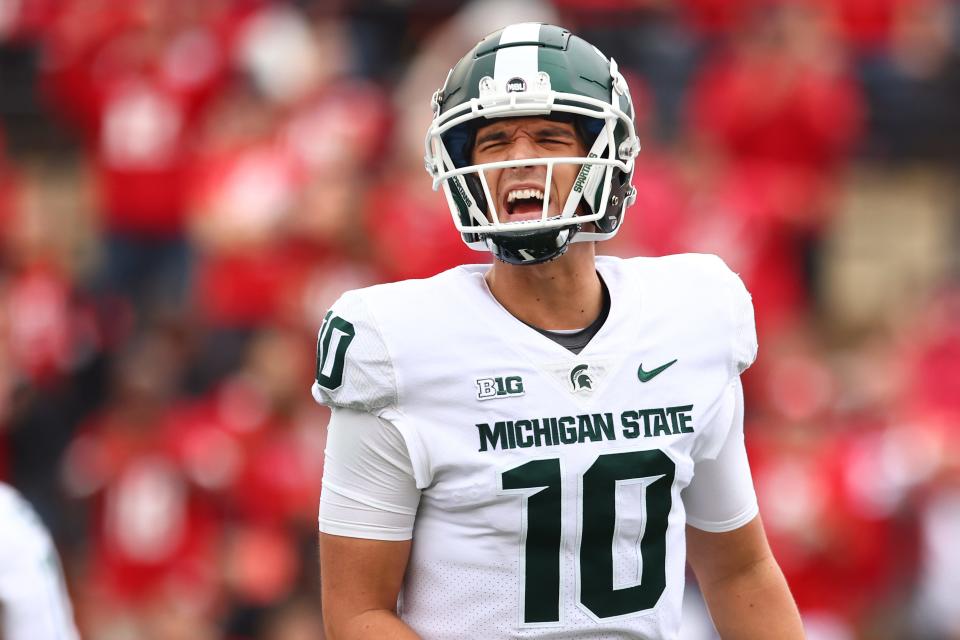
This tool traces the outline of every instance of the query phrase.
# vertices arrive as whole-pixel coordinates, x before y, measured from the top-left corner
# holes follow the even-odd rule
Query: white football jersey
[[[64,584],[59,560],[51,538],[28,503],[10,486],[0,483],[0,610],[0,638],[7,640],[77,640],[79,636],[74,625],[71,605]]]
[[[597,268],[611,294],[608,320],[578,356],[516,319],[493,299],[483,277],[488,265],[461,266],[429,279],[381,285],[344,294],[327,315],[319,335],[315,397],[325,404],[369,412],[392,422],[404,436],[421,496],[400,606],[401,618],[427,639],[508,638],[675,638],[679,630],[685,566],[685,512],[680,492],[690,483],[696,461],[715,458],[733,421],[737,379],[757,354],[751,300],[740,279],[715,256],[691,255],[656,258],[597,258]]]

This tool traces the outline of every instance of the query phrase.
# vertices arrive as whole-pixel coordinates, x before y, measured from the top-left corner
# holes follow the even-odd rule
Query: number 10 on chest
[[[575,559],[562,557],[561,535],[563,519],[578,515],[562,512],[562,476],[559,458],[533,460],[500,473],[502,493],[523,495],[525,505],[521,536],[522,554],[520,585],[521,623],[534,625],[560,622],[560,579],[562,562],[577,562],[579,604],[599,620],[639,613],[655,607],[666,586],[666,545],[668,518],[672,504],[672,487],[675,475],[675,463],[661,450],[601,454],[580,477],[578,546]],[[613,548],[617,531],[617,483],[625,481],[642,481],[644,485],[643,499],[634,503],[621,505],[621,509],[642,510],[643,525],[639,545],[642,567],[639,584],[615,589]]]

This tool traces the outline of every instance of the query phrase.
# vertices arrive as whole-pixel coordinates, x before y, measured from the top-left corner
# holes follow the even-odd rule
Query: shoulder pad
[[[392,363],[385,343],[375,321],[359,291],[352,291],[343,295],[326,314],[318,334],[316,369],[312,393],[317,402],[332,407],[344,407],[362,411],[375,412],[396,402],[396,386]]]
[[[721,267],[722,278],[725,284],[732,316],[733,327],[732,344],[732,353],[733,365],[737,373],[741,374],[752,365],[757,356],[758,346],[752,298],[739,275],[731,270],[721,258],[716,257]]]
[[[739,375],[754,362],[758,349],[753,307],[751,297],[740,277],[717,255],[688,253],[655,258],[634,258],[636,265],[658,265],[661,274],[668,274],[667,281],[677,288],[687,287],[696,294],[699,305],[713,308],[719,313],[724,322],[716,328],[716,335],[725,341],[729,355],[728,365],[732,374]]]

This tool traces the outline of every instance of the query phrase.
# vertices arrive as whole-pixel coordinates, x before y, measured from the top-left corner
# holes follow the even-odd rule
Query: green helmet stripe
[[[482,55],[475,58],[466,73],[462,75],[453,73],[448,78],[444,86],[444,111],[448,110],[478,96],[480,80],[485,76],[494,77],[495,55]]]
[[[538,71],[538,53],[539,47],[535,44],[525,44],[518,46],[506,46],[512,43],[537,43],[541,25],[537,23],[521,23],[508,26],[502,31],[496,56],[494,79],[498,87],[504,87],[510,79],[518,77],[529,83],[533,82]]]

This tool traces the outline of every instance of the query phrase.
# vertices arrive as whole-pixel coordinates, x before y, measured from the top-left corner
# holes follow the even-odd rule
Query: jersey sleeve
[[[704,409],[704,427],[693,452],[696,462],[716,458],[727,439],[729,431],[739,429],[742,435],[743,412],[736,418],[735,405],[731,400],[730,389],[740,386],[739,376],[751,366],[756,359],[758,348],[752,300],[750,295],[740,277],[728,267],[722,259],[714,255],[708,255],[708,260],[701,263],[704,269],[698,273],[710,291],[704,293],[704,298],[712,300],[719,321],[711,339],[716,341],[713,346],[723,361],[727,378],[725,387],[713,403]]]
[[[9,640],[77,640],[78,636],[58,557],[51,538],[30,506],[13,490],[5,485],[0,485],[0,608],[3,612],[0,622],[0,635]]]
[[[320,504],[319,527],[321,532],[340,536],[384,540],[407,540],[411,538],[420,496],[407,447],[399,430],[389,421],[367,413],[346,409],[334,409],[329,426]]]
[[[696,258],[688,263],[696,266],[691,274],[696,280],[693,286],[699,287],[704,301],[709,301],[710,311],[719,314],[720,320],[712,337],[722,342],[718,346],[724,350],[731,377],[741,374],[752,365],[757,356],[758,348],[757,336],[752,298],[740,276],[731,269],[722,258],[713,254],[686,254],[677,257]]]
[[[735,379],[727,393],[728,400],[733,406],[731,423],[724,442],[715,458],[701,460],[696,464],[692,481],[683,492],[683,499],[687,515],[688,524],[702,530],[713,532],[731,531],[748,523],[756,516],[759,510],[744,443],[743,424],[744,403],[742,389],[739,379]]]
[[[317,402],[332,407],[348,408],[376,414],[397,402],[397,387],[393,366],[388,349],[374,317],[359,291],[345,293],[326,314],[318,334],[315,378],[312,388],[312,393]]]

